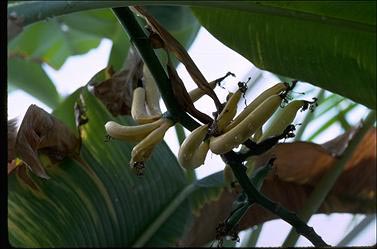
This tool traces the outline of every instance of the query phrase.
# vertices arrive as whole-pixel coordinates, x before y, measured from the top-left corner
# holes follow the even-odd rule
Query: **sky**
[[[249,76],[252,81],[258,80],[256,87],[245,96],[250,100],[269,87],[280,81],[276,76],[268,72],[260,70],[243,57],[222,44],[212,36],[203,28],[201,28],[195,41],[189,50],[190,55],[208,81],[218,78],[230,71],[235,74],[236,78],[229,77],[224,82],[225,89],[217,87],[215,91],[222,103],[229,92],[234,92],[237,88],[237,81],[246,81]],[[58,91],[62,96],[67,96],[81,86],[85,85],[95,73],[107,66],[108,57],[112,44],[110,40],[104,38],[99,47],[81,56],[71,56],[59,70],[55,70],[47,65],[43,67],[55,84]],[[351,221],[354,216],[346,214],[333,214],[331,215],[316,215],[310,220],[309,225],[314,226],[317,232],[330,244],[335,244],[342,238],[349,227]],[[31,96],[17,89],[8,95],[8,119],[16,117],[21,121],[29,105],[33,103],[48,111],[52,110]],[[280,246],[290,229],[290,225],[280,220],[276,220],[265,223],[257,246]],[[197,177],[201,178],[223,169],[224,165],[219,156],[209,153],[204,164],[196,170]],[[372,245],[376,243],[376,221],[375,219],[362,234],[349,245]],[[339,135],[342,131],[340,126],[334,125],[314,141],[318,143],[323,143]],[[170,129],[164,138],[174,154],[177,155],[179,147],[174,128]],[[208,105],[211,101],[209,97],[205,96],[194,104],[197,108],[210,115],[215,109],[214,105]],[[189,91],[197,87],[194,83],[183,66],[179,65],[177,70]],[[346,117],[349,121],[355,124],[366,114],[367,108],[359,107]],[[312,85],[303,83],[295,90],[309,92],[305,99],[310,99],[320,90]],[[297,246],[311,246],[310,242],[302,237],[298,242]],[[308,126],[308,131],[321,125],[321,120],[317,120]],[[299,123],[302,118],[299,114],[294,123]],[[361,220],[364,216],[359,214],[354,220]],[[166,110],[162,101],[161,102],[162,110]],[[246,234],[244,232],[240,234],[241,238]],[[238,113],[242,108],[240,102]],[[303,139],[308,136],[305,132]],[[186,135],[190,134],[186,129]],[[77,68],[80,68],[79,74]]]

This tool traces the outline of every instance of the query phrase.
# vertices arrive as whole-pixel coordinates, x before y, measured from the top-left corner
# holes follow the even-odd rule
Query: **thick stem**
[[[297,232],[305,237],[310,241],[316,246],[321,247],[330,247],[327,243],[323,241],[321,237],[316,233],[312,227],[310,227],[304,222],[294,213],[281,206],[281,205],[272,201],[268,198],[259,192],[256,188],[250,181],[243,166],[241,161],[238,159],[238,155],[235,152],[231,151],[221,156],[223,159],[231,167],[239,183],[248,196],[249,200],[254,200],[254,201],[278,216],[282,219],[290,224],[295,228]]]
[[[193,130],[201,125],[193,119],[178,106],[174,94],[172,90],[171,83],[158,59],[151,46],[150,41],[138,23],[135,17],[128,7],[122,7],[120,8],[114,8],[113,10],[129,37],[131,42],[137,49],[144,62],[148,67],[159,88],[162,97],[171,116],[181,123],[190,130]]]

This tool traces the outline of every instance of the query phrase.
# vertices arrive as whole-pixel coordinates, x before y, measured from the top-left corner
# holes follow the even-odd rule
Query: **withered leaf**
[[[8,142],[7,140],[8,150],[8,163],[14,159],[15,157],[15,147],[17,132],[17,118],[13,118],[15,119],[8,120],[7,130]]]
[[[107,108],[114,116],[123,115],[130,115],[131,111],[132,97],[133,89],[137,87],[138,81],[142,79],[143,73],[143,62],[138,52],[131,46],[128,52],[124,68],[117,72],[113,73],[109,73],[110,67],[105,68],[96,74],[88,83],[94,95],[102,101]]]
[[[156,42],[157,38],[155,37],[157,33],[163,42],[164,48],[168,52],[172,52],[180,62],[184,63],[183,64],[194,81],[198,86],[201,89],[213,99],[215,103],[216,107],[218,111],[222,109],[222,106],[217,96],[212,88],[210,87],[208,82],[203,75],[187,52],[183,46],[151,15],[143,8],[140,6],[133,6],[133,9],[145,18],[152,32],[152,36],[153,38],[152,42],[158,43],[161,41]],[[161,46],[159,43],[157,46]]]
[[[284,144],[279,144],[263,155],[256,157],[257,166],[261,166],[269,156],[276,155],[275,168],[266,179],[261,190],[267,197],[292,211],[297,212],[302,208],[309,197],[320,177],[335,165],[337,155],[345,149],[342,142],[351,140],[356,128],[348,132],[324,144],[325,146],[312,143],[297,142]],[[321,206],[317,213],[360,213],[367,214],[376,213],[376,128],[371,128],[360,143],[351,159]],[[183,239],[177,242],[181,246],[200,246],[215,238],[215,227],[229,215],[231,205],[238,195],[234,192],[224,191],[218,200],[208,203],[203,207]],[[254,205],[248,211],[240,223],[238,229],[242,230],[278,217],[267,210],[258,205]],[[323,147],[331,148],[329,151]],[[301,178],[307,179],[303,182]]]
[[[178,103],[182,109],[183,110],[189,113],[194,117],[201,121],[202,123],[207,124],[212,123],[213,119],[206,114],[198,110],[194,105],[189,94],[188,93],[183,83],[175,69],[171,64],[169,59],[169,65],[168,63],[167,68],[168,76],[171,82],[173,92]]]
[[[8,42],[18,35],[23,29],[23,26],[24,18],[16,16],[11,14],[12,15],[8,15],[7,20],[7,38]]]
[[[73,156],[79,153],[81,142],[67,126],[53,116],[42,109],[35,105],[30,105],[25,114],[18,132],[15,146],[16,156],[22,159],[26,163],[33,173],[40,177],[48,179],[49,178],[43,166],[38,158],[38,154],[42,153],[48,156],[52,162],[57,162],[62,160],[68,156]]]

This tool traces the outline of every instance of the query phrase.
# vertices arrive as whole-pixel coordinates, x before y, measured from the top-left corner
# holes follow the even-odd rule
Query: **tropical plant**
[[[8,122],[8,235],[10,244],[17,247],[102,246],[153,246],[234,245],[238,231],[254,228],[241,245],[255,246],[264,222],[279,218],[291,224],[299,234],[291,231],[283,246],[294,246],[300,233],[317,246],[325,246],[326,242],[306,224],[314,213],[337,213],[368,214],[339,244],[346,245],[374,219],[376,198],[376,137],[375,122],[376,96],[376,2],[223,2],[171,1],[171,6],[159,5],[159,1],[56,1],[8,1],[8,94],[17,89],[24,90],[54,110],[50,114],[32,104],[16,132],[13,121]],[[223,150],[222,136],[228,134],[226,126],[233,118],[242,92],[248,103],[251,89],[264,81],[240,82],[240,91],[229,97],[235,102],[221,114],[222,104],[186,51],[194,40],[201,25],[220,41],[249,60],[259,68],[273,73],[285,83],[284,93],[298,82],[295,91],[306,81],[322,89],[314,95],[320,104],[313,112],[305,114],[301,125],[296,127],[296,138],[288,143],[280,139],[292,137],[293,127],[274,132],[274,136],[258,141],[258,129],[230,147],[244,143],[240,151]],[[194,169],[204,160],[178,160],[162,139],[165,130],[154,133],[155,126],[139,137],[124,134],[124,127],[109,132],[109,121],[129,126],[144,122],[141,114],[133,111],[136,89],[148,76],[143,67],[149,67],[151,79],[155,80],[167,109],[167,113],[153,117],[153,122],[165,122],[167,129],[175,123],[178,138],[183,148],[220,151],[226,170],[196,180]],[[83,54],[98,46],[103,38],[111,39],[112,46],[107,67],[96,74],[88,83],[69,96],[62,96],[43,68],[44,63],[58,70],[70,56]],[[226,122],[223,127],[193,105],[193,94],[188,93],[175,69],[180,61],[184,65],[202,93],[210,96],[219,113],[218,119]],[[321,145],[314,143],[319,135],[334,125],[340,125],[345,133]],[[183,127],[190,131],[206,125],[211,128],[209,134],[202,133],[198,143],[186,145],[194,133],[185,138]],[[370,109],[360,126],[349,121],[347,117],[359,108]],[[278,111],[263,127],[264,132],[282,119]],[[148,143],[148,150],[139,145],[150,133],[156,139]],[[107,133],[113,137],[119,136],[132,141],[106,140]],[[324,119],[314,130],[310,126],[319,118]],[[250,117],[251,123],[267,121]],[[210,144],[201,141],[211,135]],[[237,134],[225,141],[234,142]]]

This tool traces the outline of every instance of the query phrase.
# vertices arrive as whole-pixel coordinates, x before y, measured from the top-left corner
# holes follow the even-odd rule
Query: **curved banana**
[[[253,111],[243,120],[236,126],[230,130],[219,136],[210,138],[210,149],[213,153],[218,154],[222,154],[228,152],[239,145],[247,140],[260,127],[265,123],[281,104],[282,98],[280,95],[273,95],[268,98],[264,101]]]
[[[204,96],[205,93],[206,92],[199,88],[198,88],[191,90],[189,93],[190,97],[193,103],[194,102],[195,102],[203,96]],[[211,82],[210,81],[209,86],[213,89],[217,86],[218,82],[216,80]]]
[[[150,116],[147,112],[145,104],[145,89],[142,87],[138,87],[134,89],[131,110],[131,115],[134,120],[139,124],[144,124],[152,122],[160,118],[162,114],[155,116]]]
[[[205,147],[209,144],[203,141],[207,134],[208,130],[208,124],[199,127],[192,131],[185,139],[180,147],[178,154],[178,160],[181,166],[187,169],[191,169],[195,168],[199,166],[204,162],[205,156],[209,150]]]
[[[150,116],[161,116],[162,113],[160,107],[159,101],[161,96],[160,93],[159,89],[149,69],[146,64],[144,64],[143,69],[143,75],[144,79],[143,81],[145,92],[145,98],[147,110]]]
[[[204,164],[204,162],[206,158],[206,156],[209,150],[209,141],[203,141],[199,146],[195,152],[192,158],[190,167],[186,167],[186,169],[194,169]]]
[[[105,124],[105,128],[108,135],[113,138],[122,140],[126,140],[132,142],[138,142],[145,138],[148,134],[157,128],[163,123],[163,119],[159,119],[151,123],[141,125],[133,126],[125,126],[118,123],[114,121],[109,121]]]
[[[161,125],[150,133],[140,142],[134,147],[131,153],[131,157],[130,164],[131,168],[135,169],[138,175],[142,174],[144,167],[144,161],[148,159],[150,156],[155,146],[162,141],[167,130],[174,124],[172,120],[166,119],[162,119],[163,121]]]
[[[217,118],[216,120],[217,124],[217,131],[221,133],[225,128],[231,122],[235,116],[237,112],[237,105],[243,93],[241,88],[239,88],[236,92],[231,95],[226,104],[224,108]]]
[[[276,95],[283,91],[286,91],[290,87],[288,83],[278,83],[263,92],[250,103],[233,121],[225,128],[225,132],[226,132],[232,129],[236,126],[242,121],[253,111],[265,100],[271,96]]]
[[[259,142],[269,137],[278,135],[282,133],[287,126],[293,122],[295,118],[297,113],[300,109],[305,110],[312,104],[316,101],[312,102],[304,100],[295,100],[291,102],[286,106],[277,112],[275,116],[273,117],[273,121],[263,134],[258,140],[258,142]]]

